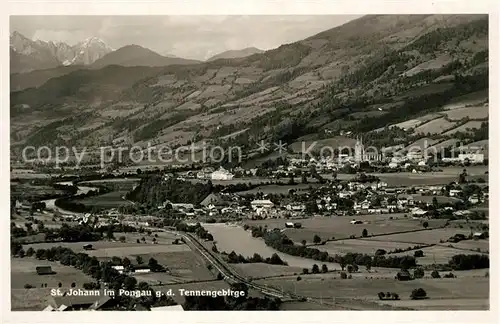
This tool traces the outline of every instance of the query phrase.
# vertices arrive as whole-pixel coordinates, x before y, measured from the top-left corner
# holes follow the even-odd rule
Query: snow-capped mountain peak
[[[37,69],[38,65],[41,68],[55,67],[59,65],[88,65],[114,50],[101,39],[97,37],[90,37],[73,46],[71,46],[64,42],[54,41],[33,40],[26,37],[17,31],[13,31],[10,36],[10,46],[12,51],[26,59],[33,62],[29,69],[24,67],[17,69],[12,68],[13,72],[17,70],[22,71]]]

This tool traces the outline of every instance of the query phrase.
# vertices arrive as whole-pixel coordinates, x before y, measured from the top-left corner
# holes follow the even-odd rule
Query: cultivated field
[[[473,129],[480,129],[482,122],[480,121],[470,121],[460,126],[455,128],[448,131],[443,134],[444,135],[446,136],[455,134],[457,132],[467,132]]]
[[[435,134],[439,134],[444,132],[454,127],[455,123],[447,121],[447,120],[443,118],[438,118],[440,119],[435,119],[419,126],[416,128],[414,134],[429,134],[427,133]]]
[[[339,254],[354,253],[360,253],[374,255],[377,249],[383,249],[389,252],[397,248],[403,249],[412,247],[416,244],[407,243],[383,241],[376,241],[360,240],[357,239],[353,240],[343,240],[328,242],[324,245],[316,247],[321,251],[325,251],[329,253],[329,255]]]
[[[352,217],[315,217],[298,221],[302,224],[302,229],[285,229],[286,235],[295,242],[299,243],[303,240],[311,243],[315,234],[319,235],[322,240],[332,239],[333,236],[336,239],[343,239],[348,238],[352,235],[356,235],[356,237],[361,237],[363,229],[367,229],[369,235],[377,235],[403,231],[419,230],[424,228],[422,226],[422,221],[404,217],[403,214],[387,214],[381,215],[376,214],[372,215],[357,215]],[[266,220],[245,220],[244,223],[253,226],[268,226],[268,228],[285,228],[285,224],[286,220],[278,219],[270,219]],[[429,227],[441,226],[445,222],[441,220],[429,220]],[[354,225],[349,222],[353,219],[360,220],[365,224],[358,224]]]
[[[324,303],[332,303],[336,302],[348,307],[358,308],[361,304],[357,301],[375,302],[380,303],[377,294],[381,291],[389,291],[399,294],[401,301],[388,302],[397,307],[422,308],[428,305],[433,300],[440,301],[434,305],[433,309],[489,309],[489,282],[488,278],[459,277],[454,279],[422,279],[403,282],[390,278],[377,280],[373,279],[356,278],[348,280],[323,278],[319,276],[314,277],[302,276],[302,281],[297,281],[293,279],[277,278],[258,280],[258,283],[267,284],[311,298],[322,299]],[[409,297],[412,290],[418,288],[423,288],[431,299],[422,301],[411,301]],[[374,306],[366,305],[367,310]]]
[[[249,194],[263,193],[264,194],[288,194],[290,190],[296,190],[296,194],[307,194],[310,187],[317,187],[321,185],[317,183],[313,183],[309,184],[285,185],[270,185],[260,186],[256,188],[250,190],[237,192],[242,195]]]
[[[482,105],[476,105],[478,106],[473,106],[461,108],[451,109],[445,112],[449,119],[454,121],[462,119],[468,117],[471,119],[487,119],[489,114],[489,107]]]
[[[114,191],[108,193],[96,196],[88,197],[83,199],[75,200],[75,202],[83,204],[89,206],[94,206],[97,208],[106,208],[108,209],[115,208],[126,205],[131,205],[132,203],[123,199],[123,198],[127,191]]]
[[[416,232],[404,233],[388,235],[377,237],[369,238],[365,238],[362,240],[375,241],[397,242],[416,243],[424,244],[427,243],[429,244],[438,243],[442,240],[445,241],[456,234],[460,234],[469,235],[471,230],[465,229],[452,228],[446,227],[448,228],[442,228],[422,231]]]
[[[302,268],[296,267],[278,265],[274,265],[262,263],[250,263],[248,264],[230,264],[237,272],[245,276],[253,278],[260,278],[267,277],[282,276],[298,274],[302,273]]]
[[[12,310],[41,310],[45,308],[47,299],[50,297],[50,289],[54,288],[58,288],[58,284],[61,283],[63,288],[69,288],[73,282],[77,288],[81,288],[83,283],[95,281],[87,276],[81,271],[75,268],[61,265],[57,262],[52,262],[45,260],[38,260],[33,257],[26,257],[24,258],[11,258],[11,306]],[[51,266],[56,273],[51,275],[37,275],[35,268],[38,266]],[[34,288],[28,289],[24,288],[24,284],[31,284]],[[41,288],[41,284],[47,284],[47,288]]]
[[[417,258],[417,264],[421,265],[442,264],[447,264],[450,259],[455,255],[462,254],[478,254],[478,252],[471,251],[465,250],[461,250],[446,246],[449,244],[444,244],[442,245],[438,245],[421,249],[425,256]],[[404,252],[395,254],[391,254],[394,256],[413,255],[414,251]],[[450,244],[453,246],[455,245],[452,243]]]

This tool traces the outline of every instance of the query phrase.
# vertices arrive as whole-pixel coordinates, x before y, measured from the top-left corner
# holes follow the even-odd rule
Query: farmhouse
[[[109,309],[115,303],[113,299],[109,296],[105,295],[103,291],[100,291],[100,293],[93,296],[76,296],[72,295],[70,296],[66,295],[59,297],[54,296],[49,298],[49,302],[47,306],[43,311],[67,311],[96,310],[100,310]]]
[[[459,154],[458,160],[459,158],[460,162],[465,163],[467,162],[475,164],[483,163],[484,161],[484,154],[480,153],[470,153],[466,154]]]
[[[360,220],[354,220],[350,221],[350,224],[362,224],[364,223]]]
[[[488,234],[487,232],[477,232],[473,234],[473,238],[477,240],[478,239],[483,239],[487,238]]]
[[[37,266],[36,269],[37,274],[40,275],[47,275],[54,274],[54,272],[51,267],[52,266]]]
[[[202,206],[207,207],[212,209],[213,208],[220,208],[224,207],[228,204],[224,198],[220,195],[211,193],[199,204]]]
[[[412,279],[412,278],[409,272],[405,270],[404,270],[397,272],[397,276],[396,276],[399,281],[408,281]]]
[[[121,274],[123,274],[124,270],[124,266],[120,265],[115,265],[117,266],[112,266],[112,268],[116,270]]]

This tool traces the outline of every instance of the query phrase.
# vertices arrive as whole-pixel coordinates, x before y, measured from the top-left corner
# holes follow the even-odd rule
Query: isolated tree
[[[301,241],[302,245],[305,246],[307,242],[305,239]]]
[[[312,268],[312,273],[316,274],[319,273],[319,268],[317,264],[314,264]]]
[[[429,224],[427,221],[424,221],[422,225],[424,228],[428,228]]]
[[[320,235],[319,237],[316,233],[313,238],[313,242],[316,244],[319,244],[321,241]]]
[[[134,290],[136,286],[137,282],[136,278],[129,276],[127,276],[124,281],[123,283],[125,291],[126,290]]]
[[[414,278],[418,278],[416,279],[423,278],[425,274],[425,273],[423,269],[424,268],[419,267],[417,268],[415,268],[413,274]]]
[[[145,240],[145,237],[142,237],[141,240],[143,242],[145,242],[146,238]]]
[[[122,264],[125,269],[129,268],[131,264],[130,258],[129,260],[126,256],[122,261]]]
[[[219,280],[223,280],[224,276],[223,278],[223,275],[219,272],[217,276],[218,281]]]
[[[135,241],[138,243],[140,243],[140,240],[138,239]]]
[[[59,289],[60,288],[62,287],[62,283],[60,281],[58,284]]]
[[[309,269],[305,268],[303,268],[302,273],[304,274],[308,274],[309,273]]]
[[[410,299],[414,300],[421,299],[425,299],[427,296],[427,294],[425,290],[421,288],[418,288],[413,290],[410,296]]]
[[[362,233],[362,237],[367,237],[368,236],[368,232],[367,229],[363,229]]]
[[[343,272],[346,266],[346,262],[344,258],[342,258],[339,260],[339,264],[341,267],[341,268]]]
[[[438,201],[436,197],[433,197],[432,201],[432,205],[436,210],[439,206],[439,205]]]
[[[423,257],[424,255],[423,251],[421,250],[416,250],[414,253],[414,257],[416,258]]]
[[[347,279],[348,277],[346,273],[345,272],[341,272],[340,275],[341,279]]]
[[[136,261],[138,265],[143,264],[143,259],[139,254],[136,258]]]
[[[120,242],[122,243],[126,242],[126,237],[124,236],[120,236],[119,239]]]
[[[323,264],[322,267],[322,271],[323,273],[327,273],[328,272],[328,268],[326,264]]]
[[[307,177],[304,172],[303,174],[302,172],[301,181],[303,184],[307,184],[308,182]]]
[[[76,287],[76,283],[74,281],[72,284],[71,282],[71,287],[74,288]]]
[[[106,237],[111,240],[114,239],[114,235],[111,227],[107,229],[106,233]]]
[[[350,273],[354,272],[354,267],[352,265],[348,265],[347,267],[347,271]]]
[[[436,270],[435,270],[431,272],[431,277],[434,278],[441,278],[441,277],[438,271]]]
[[[22,248],[20,251],[19,249],[18,255],[20,258],[24,258],[25,254],[26,254],[24,250]]]

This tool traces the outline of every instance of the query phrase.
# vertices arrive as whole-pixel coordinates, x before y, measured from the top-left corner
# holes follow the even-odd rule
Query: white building
[[[232,180],[234,176],[233,174],[221,167],[219,170],[215,171],[211,174],[211,179],[214,180]]]
[[[274,203],[269,200],[255,200],[251,202],[251,206],[254,211],[255,211],[262,208],[267,209],[274,207]]]
[[[480,153],[469,153],[467,154],[459,154],[458,160],[459,159],[461,163],[469,162],[475,164],[483,163],[484,161],[484,154]]]
[[[449,192],[449,196],[451,197],[455,197],[461,194],[462,191],[457,189],[451,189]]]

